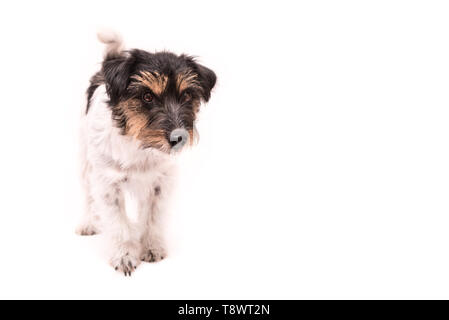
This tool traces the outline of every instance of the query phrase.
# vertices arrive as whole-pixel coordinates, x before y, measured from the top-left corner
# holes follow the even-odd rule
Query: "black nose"
[[[178,143],[182,142],[183,139],[182,136],[179,136],[177,139],[176,141],[176,139],[171,141],[170,142],[171,147],[173,147],[177,145]]]
[[[175,150],[180,149],[185,145],[188,140],[188,133],[185,129],[179,128],[173,130],[170,134],[170,142],[171,148]]]

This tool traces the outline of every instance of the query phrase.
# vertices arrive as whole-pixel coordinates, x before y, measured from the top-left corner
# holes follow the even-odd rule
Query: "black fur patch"
[[[104,83],[104,79],[101,71],[99,72],[97,72],[90,80],[90,85],[87,90],[86,95],[87,93],[87,99],[86,114],[88,113],[90,105],[91,99],[95,91],[100,85]]]

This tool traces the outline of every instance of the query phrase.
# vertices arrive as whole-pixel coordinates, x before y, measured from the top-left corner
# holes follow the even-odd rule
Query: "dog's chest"
[[[112,147],[113,160],[110,165],[114,170],[117,178],[120,179],[122,186],[134,193],[151,192],[154,188],[166,185],[168,180],[171,178],[174,168],[173,162],[167,157],[160,155],[159,152],[153,152],[150,150],[141,150],[137,149],[132,145],[121,144],[116,148]]]

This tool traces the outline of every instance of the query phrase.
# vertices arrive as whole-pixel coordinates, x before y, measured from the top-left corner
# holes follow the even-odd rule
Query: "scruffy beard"
[[[199,138],[197,130],[194,125],[194,128],[187,131],[188,132],[187,141],[181,148],[171,147],[166,138],[166,133],[162,130],[156,130],[148,129],[142,130],[139,134],[134,136],[130,135],[132,138],[139,142],[140,148],[148,150],[146,149],[156,150],[165,154],[173,156],[180,154],[184,150],[192,146],[198,142]]]

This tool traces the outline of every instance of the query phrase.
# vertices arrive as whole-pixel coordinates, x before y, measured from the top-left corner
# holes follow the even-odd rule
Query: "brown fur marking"
[[[195,140],[194,133],[193,129],[192,129],[188,130],[188,132],[190,137],[189,141],[190,139],[189,143],[190,141],[190,146],[192,146],[193,145]]]
[[[120,108],[126,119],[125,134],[134,138],[140,141],[145,146],[149,146],[157,148],[161,150],[168,151],[169,149],[168,141],[166,139],[165,134],[163,130],[157,130],[148,128],[148,117],[138,109],[142,108],[141,107],[141,102],[137,99],[132,99],[119,103],[118,107]]]
[[[176,80],[176,84],[179,92],[181,92],[186,89],[186,88],[191,87],[199,88],[200,86],[197,79],[197,75],[189,70],[188,70],[178,74]]]
[[[136,80],[143,85],[149,88],[153,93],[157,95],[161,95],[164,91],[167,85],[168,79],[166,75],[162,75],[156,72],[150,73],[152,72],[143,71],[138,75],[132,76],[132,78]]]

